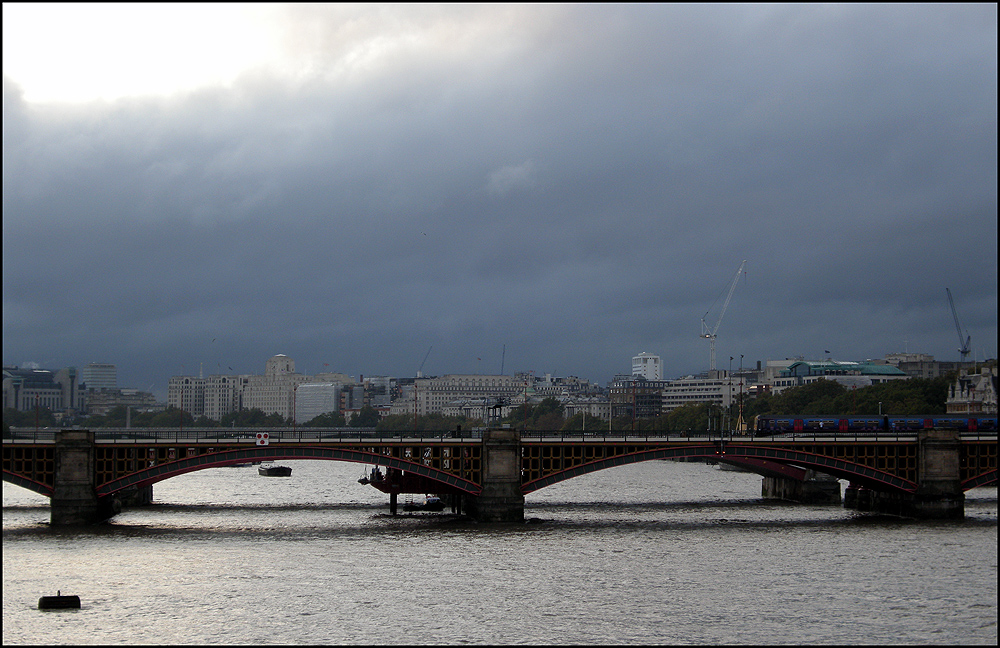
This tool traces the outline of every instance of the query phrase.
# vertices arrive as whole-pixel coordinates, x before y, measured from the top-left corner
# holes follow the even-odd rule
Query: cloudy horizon
[[[717,333],[717,367],[792,357],[861,360],[906,351],[957,361],[959,339],[945,290],[949,287],[976,360],[997,357],[997,5],[358,5],[157,6],[158,15],[141,17],[136,6],[43,6],[39,12],[4,4],[3,363],[57,368],[105,361],[117,365],[120,386],[151,389],[163,399],[170,375],[262,372],[266,359],[281,352],[295,359],[297,371],[413,377],[425,357],[424,374],[534,371],[606,383],[642,351],[662,356],[665,378],[707,370],[710,345],[700,336],[703,317],[712,328],[739,265],[747,262]]]

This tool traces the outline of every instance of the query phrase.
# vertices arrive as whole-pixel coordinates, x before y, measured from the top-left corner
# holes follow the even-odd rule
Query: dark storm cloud
[[[701,319],[747,258],[748,268],[719,330],[718,356],[761,360],[833,350],[836,358],[857,359],[908,349],[953,359],[957,340],[943,288],[951,287],[977,353],[996,354],[996,10],[994,6],[541,6],[330,7],[306,5],[285,9],[286,37],[304,63],[296,77],[256,71],[231,86],[174,96],[75,106],[25,104],[16,85],[4,78],[4,363],[56,357],[61,365],[111,360],[141,387],[185,371],[259,371],[272,353],[288,353],[310,374],[326,364],[349,373],[412,375],[432,344],[425,372],[496,372],[506,343],[505,371],[533,369],[606,381],[641,350],[663,355],[667,376],[707,369],[708,344],[698,338]]]

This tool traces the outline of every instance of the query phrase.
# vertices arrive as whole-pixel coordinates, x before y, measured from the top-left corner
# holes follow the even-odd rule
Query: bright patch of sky
[[[236,8],[227,4],[31,4],[4,4],[3,53],[3,74],[21,86],[26,102],[84,102],[97,99],[110,100],[139,95],[164,95],[210,85],[231,83],[241,73],[276,61],[279,53],[277,32],[268,26],[268,6],[243,6]]]

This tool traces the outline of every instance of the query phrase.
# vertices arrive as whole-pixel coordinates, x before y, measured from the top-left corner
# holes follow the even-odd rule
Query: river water
[[[526,524],[494,526],[467,521],[445,513],[388,514],[387,495],[357,483],[364,465],[305,460],[289,462],[291,478],[260,477],[254,467],[213,468],[155,484],[153,506],[124,511],[107,524],[69,531],[49,529],[47,499],[7,483],[3,487],[3,644],[454,644],[666,644],[687,643],[774,644],[847,643],[940,644],[997,643],[997,488],[969,491],[964,522],[925,522],[841,509],[761,500],[761,477],[698,463],[650,461],[577,477],[526,496]],[[81,596],[81,610],[39,612],[37,598],[58,592]]]

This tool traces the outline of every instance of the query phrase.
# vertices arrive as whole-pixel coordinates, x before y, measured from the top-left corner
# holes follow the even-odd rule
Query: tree
[[[168,407],[167,409],[154,415],[152,419],[152,427],[193,427],[194,420],[191,414],[184,410],[173,407]]]
[[[665,419],[663,429],[674,431],[703,431],[710,428],[715,429],[719,426],[720,409],[709,403],[691,403],[674,409],[661,418]]]
[[[531,418],[531,414],[533,409],[531,405],[527,403],[523,403],[511,409],[508,414],[503,420],[504,423],[508,423],[512,425],[512,427],[520,427],[525,424],[525,422]]]
[[[561,429],[566,431],[575,430],[580,430],[597,433],[607,430],[607,422],[599,418],[588,413],[579,412],[565,420]]]
[[[357,414],[353,416],[349,424],[350,427],[376,427],[381,418],[377,410],[369,405],[364,405]]]
[[[462,416],[448,417],[438,413],[428,414],[415,417],[407,414],[389,415],[379,421],[376,427],[379,432],[400,431],[433,431],[438,432],[455,431],[460,425],[463,430],[469,430],[475,427],[481,427],[484,422],[480,419],[475,419]]]
[[[555,413],[560,419],[564,418],[564,406],[554,397],[550,396],[545,398],[537,405],[533,409],[531,416],[536,421],[541,418]]]
[[[536,405],[522,404],[513,409],[503,421],[514,427],[519,428],[526,425],[529,430],[558,430],[562,428],[565,422],[564,407],[556,398],[551,396],[544,399]]]
[[[810,415],[839,414],[865,416],[878,414],[880,410],[885,415],[936,414],[945,413],[948,390],[955,379],[955,373],[931,379],[912,378],[905,380],[894,380],[869,386],[848,388],[831,380],[822,380],[798,387],[789,388],[776,395],[766,394],[744,401],[744,418],[749,424],[755,415]]]
[[[283,418],[279,413],[266,414],[258,408],[253,408],[248,410],[242,410],[224,415],[220,423],[222,427],[288,427],[292,427],[292,422],[290,418]]]
[[[19,411],[13,408],[5,408],[3,411],[3,422],[6,432],[8,427],[36,427],[52,427],[56,425],[54,416],[50,409],[46,407],[39,407],[37,410],[33,408],[27,411]]]
[[[802,414],[814,414],[821,415],[838,414],[836,402],[836,398],[847,393],[847,388],[838,382],[823,379],[785,391],[781,395],[779,410],[774,413],[787,415]]]
[[[303,424],[306,427],[345,427],[346,423],[344,415],[339,412],[329,412],[320,415]]]

